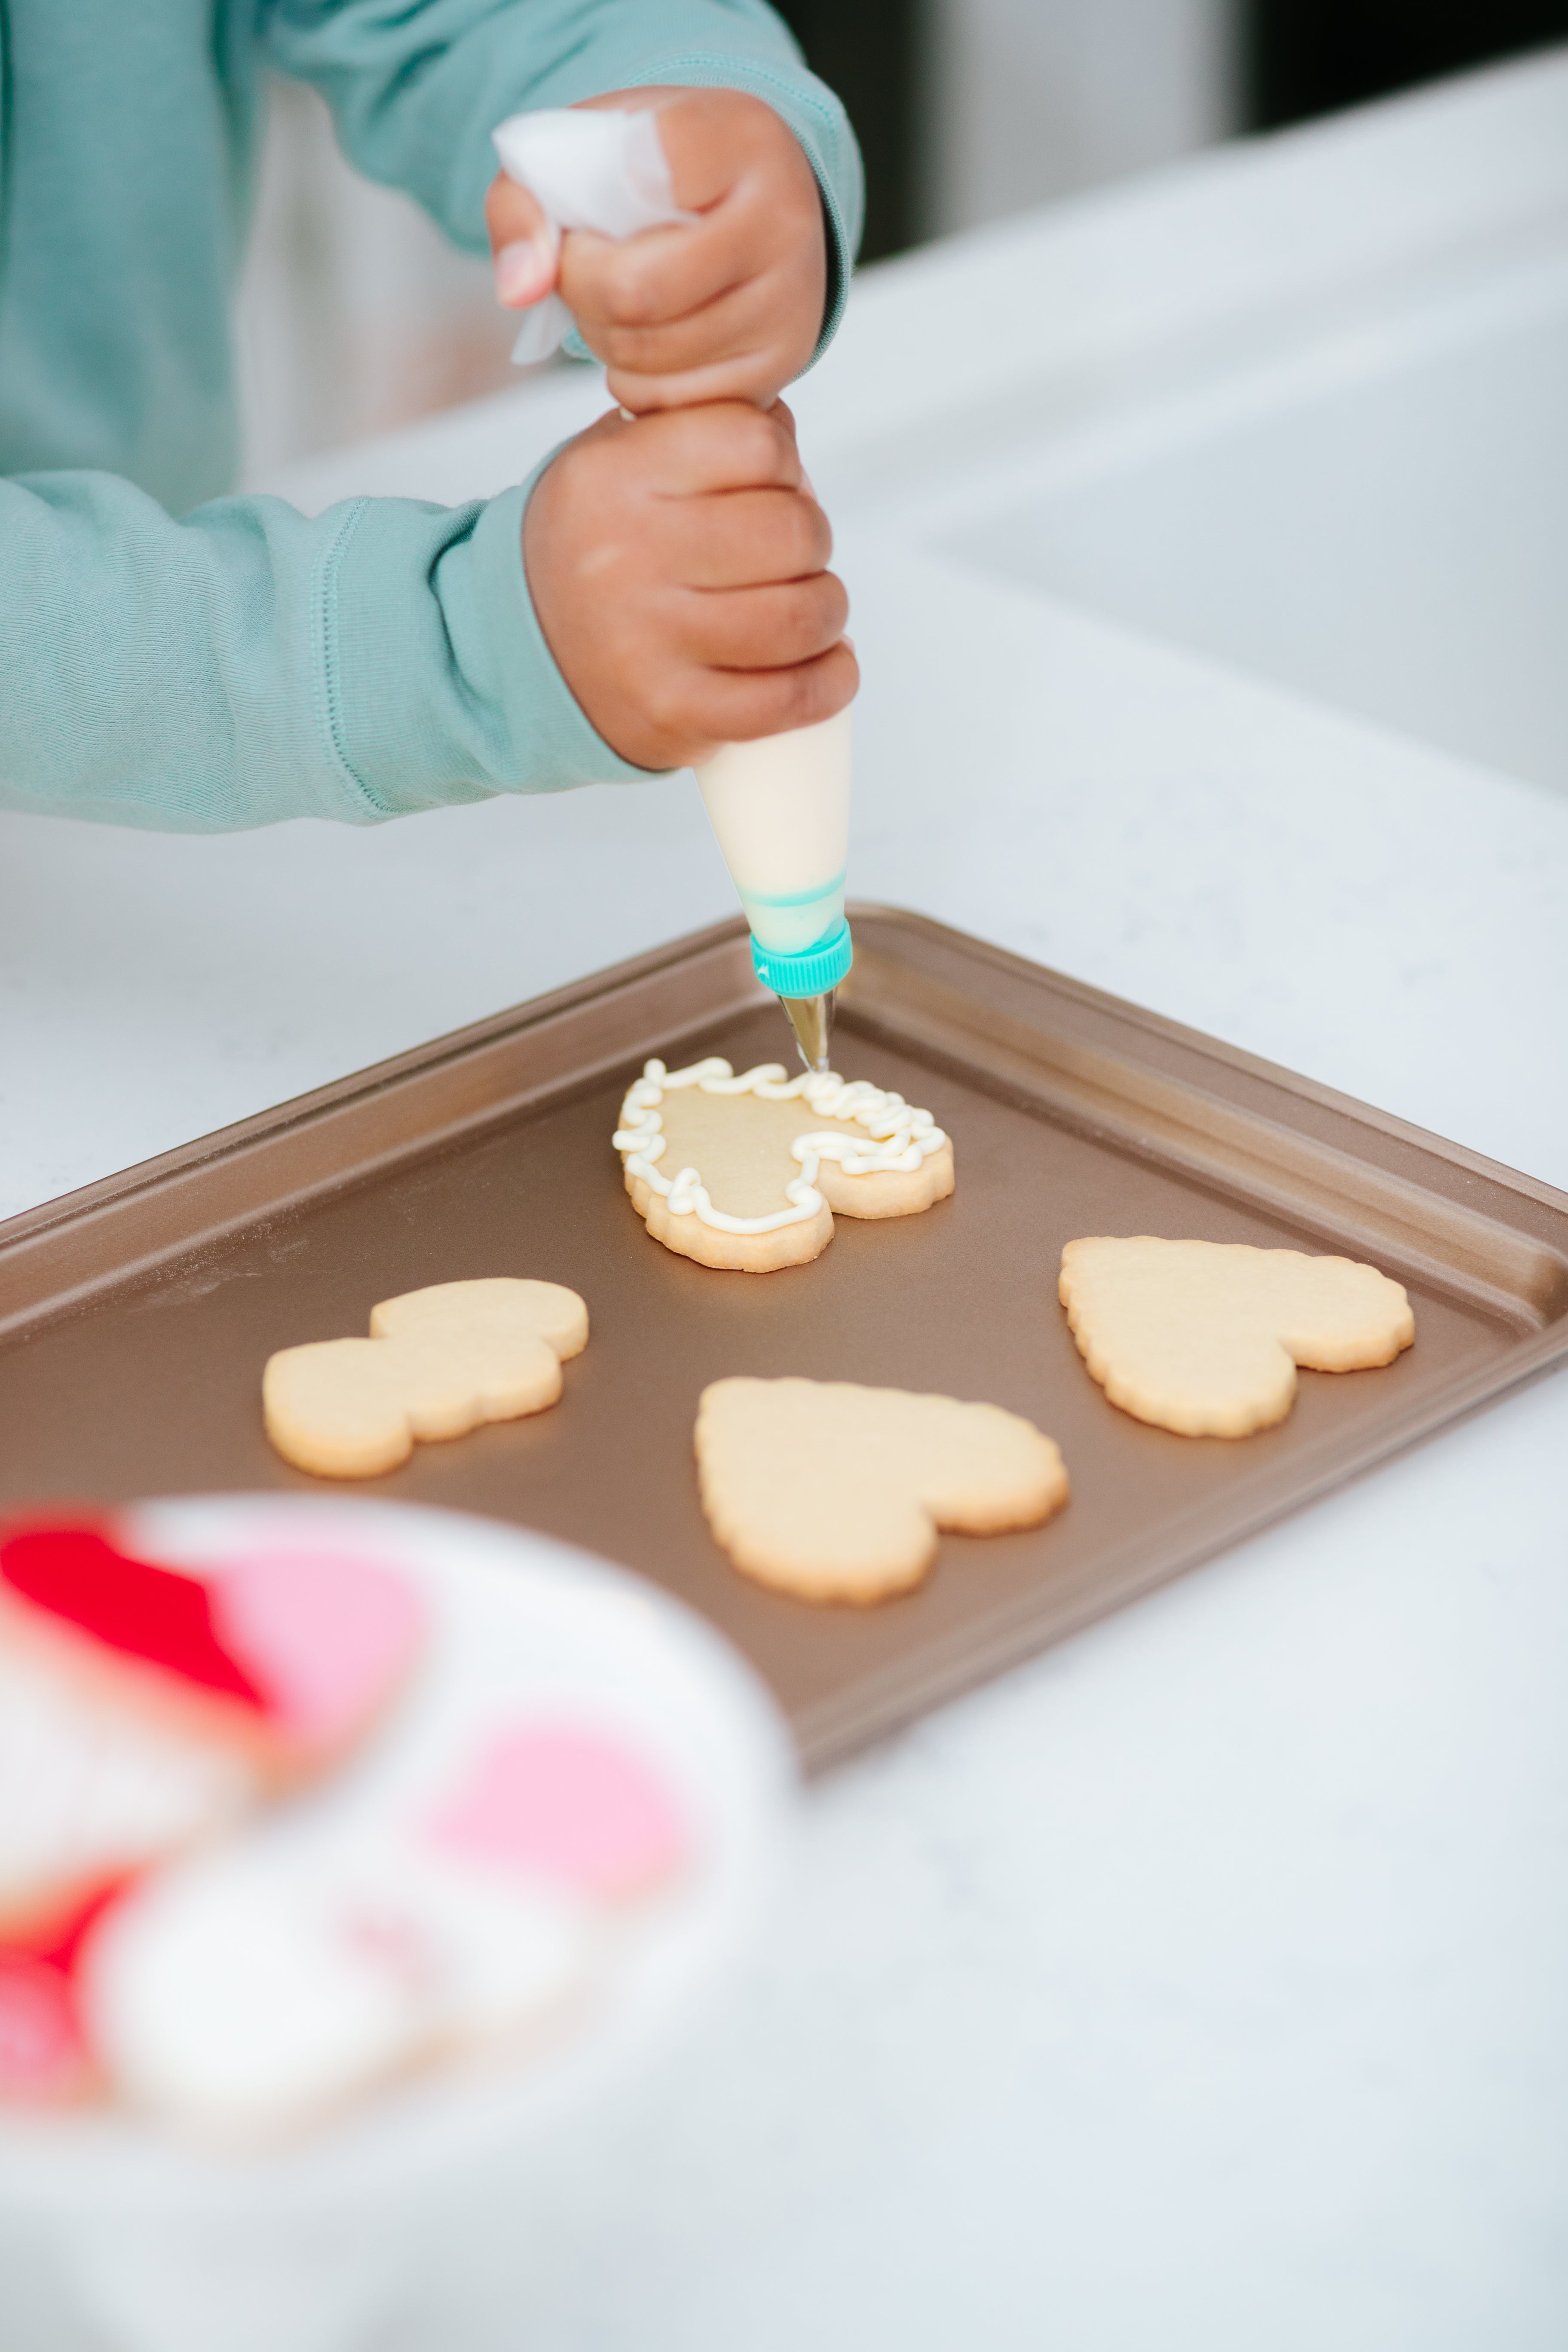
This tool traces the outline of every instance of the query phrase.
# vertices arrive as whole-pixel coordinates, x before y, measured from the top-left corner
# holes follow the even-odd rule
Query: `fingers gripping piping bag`
[[[826,721],[756,741],[724,745],[696,772],[704,803],[750,925],[756,973],[781,999],[808,1070],[827,1069],[834,992],[850,967],[852,950],[844,908],[848,826],[851,719],[847,709]],[[548,110],[510,118],[492,133],[503,170],[542,205],[555,240],[568,227],[619,237],[697,218],[677,205],[654,111]],[[567,307],[553,294],[531,308],[512,354],[519,363],[543,359],[556,349],[572,323]]]

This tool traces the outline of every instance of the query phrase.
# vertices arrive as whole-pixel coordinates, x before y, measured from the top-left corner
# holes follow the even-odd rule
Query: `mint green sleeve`
[[[344,152],[365,174],[412,194],[458,245],[479,254],[487,250],[482,199],[498,165],[488,133],[510,112],[566,105],[605,90],[661,84],[744,89],[769,103],[798,137],[818,179],[832,246],[830,295],[819,352],[839,322],[863,220],[863,185],[858,148],[840,101],[805,68],[790,33],[764,0],[272,0],[264,14],[264,36],[272,62],[285,74],[312,83],[329,101]]]
[[[304,816],[358,823],[510,793],[644,779],[595,732],[557,671],[531,610],[520,549],[527,482],[492,500],[450,509],[392,499],[352,500],[310,520],[279,499],[254,496],[210,501],[177,521],[146,494],[111,475],[72,471],[0,480],[0,805],[158,830],[223,832]]]
[[[220,498],[175,519],[135,485],[105,472],[22,473],[0,481],[0,805],[162,830],[227,832],[305,815],[357,824],[489,796],[642,779],[594,730],[554,666],[528,595],[520,541],[530,480],[493,500],[449,509],[398,499],[353,501],[312,520],[272,498]],[[495,167],[489,130],[510,112],[639,82],[735,86],[765,98],[795,130],[816,170],[837,250],[837,313],[858,232],[861,186],[854,142],[838,103],[804,70],[781,24],[759,0],[260,0],[261,29],[274,64],[319,86],[332,104],[343,146],[363,170],[415,195],[459,244],[483,249],[482,197]]]

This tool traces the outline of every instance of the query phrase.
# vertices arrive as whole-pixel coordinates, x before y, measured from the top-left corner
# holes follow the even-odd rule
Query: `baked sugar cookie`
[[[1057,1445],[1026,1421],[994,1405],[844,1383],[731,1377],[710,1385],[700,1398],[695,1441],[702,1505],[716,1538],[743,1574],[803,1600],[868,1604],[909,1590],[923,1581],[937,1554],[939,1529],[985,1535],[1039,1525],[1067,1501],[1069,1483]]]
[[[1284,1420],[1295,1397],[1298,1366],[1336,1372],[1384,1366],[1414,1341],[1414,1318],[1405,1288],[1369,1265],[1335,1256],[1314,1257],[1294,1251],[1144,1236],[1077,1239],[1064,1248],[1058,1293],[1081,1355],[1111,1402],[1139,1420],[1187,1435],[1244,1436]]]
[[[787,1077],[782,1064],[766,1064],[737,1076],[728,1061],[716,1056],[673,1073],[651,1059],[625,1098],[614,1143],[623,1159],[626,1189],[651,1234],[671,1250],[715,1268],[763,1272],[806,1262],[819,1255],[833,1235],[833,1212],[872,1220],[919,1213],[953,1191],[952,1144],[927,1111],[908,1105],[899,1094],[823,1072]]]
[[[497,1276],[435,1286],[380,1302],[371,1312],[371,1336],[310,1343],[278,1351],[264,1368],[263,1405],[267,1434],[285,1460],[314,1475],[343,1478],[374,1476],[405,1462],[416,1440],[452,1439],[489,1422],[521,1417],[552,1406],[563,1391],[561,1364],[586,1346],[587,1309],[578,1294],[552,1283]]]

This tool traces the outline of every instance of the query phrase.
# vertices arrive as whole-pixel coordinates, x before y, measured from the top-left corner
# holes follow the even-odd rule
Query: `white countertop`
[[[1568,2335],[1568,1747],[1560,1693],[1568,1622],[1568,1381],[1539,1386],[919,1727],[815,1791],[795,1887],[766,1956],[606,2147],[586,2134],[496,2255],[463,2230],[400,2352],[793,2352],[877,2349],[1268,2352],[1544,2352]],[[1069,606],[950,551],[973,456],[1107,417],[1266,341],[1278,352],[1398,280],[1410,302],[1489,241],[1542,239],[1568,210],[1568,72],[1551,64],[1184,172],[916,257],[867,280],[844,341],[801,396],[808,460],[836,512],[863,665],[852,881],[857,894],[910,905],[1225,1036],[1568,1188],[1568,803]],[[15,1210],[731,910],[727,883],[689,784],[472,808],[361,834],[301,824],[232,840],[161,839],[9,819],[0,956],[5,1042],[0,1208]],[[310,504],[365,488],[451,499],[498,486],[597,404],[584,373],[301,469],[288,487]]]

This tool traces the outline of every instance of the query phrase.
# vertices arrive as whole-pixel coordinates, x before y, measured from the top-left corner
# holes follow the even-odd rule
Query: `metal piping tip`
[[[807,1071],[817,1075],[830,1069],[830,1044],[836,995],[832,990],[816,995],[796,998],[781,996],[779,1000],[794,1031],[799,1051]]]

